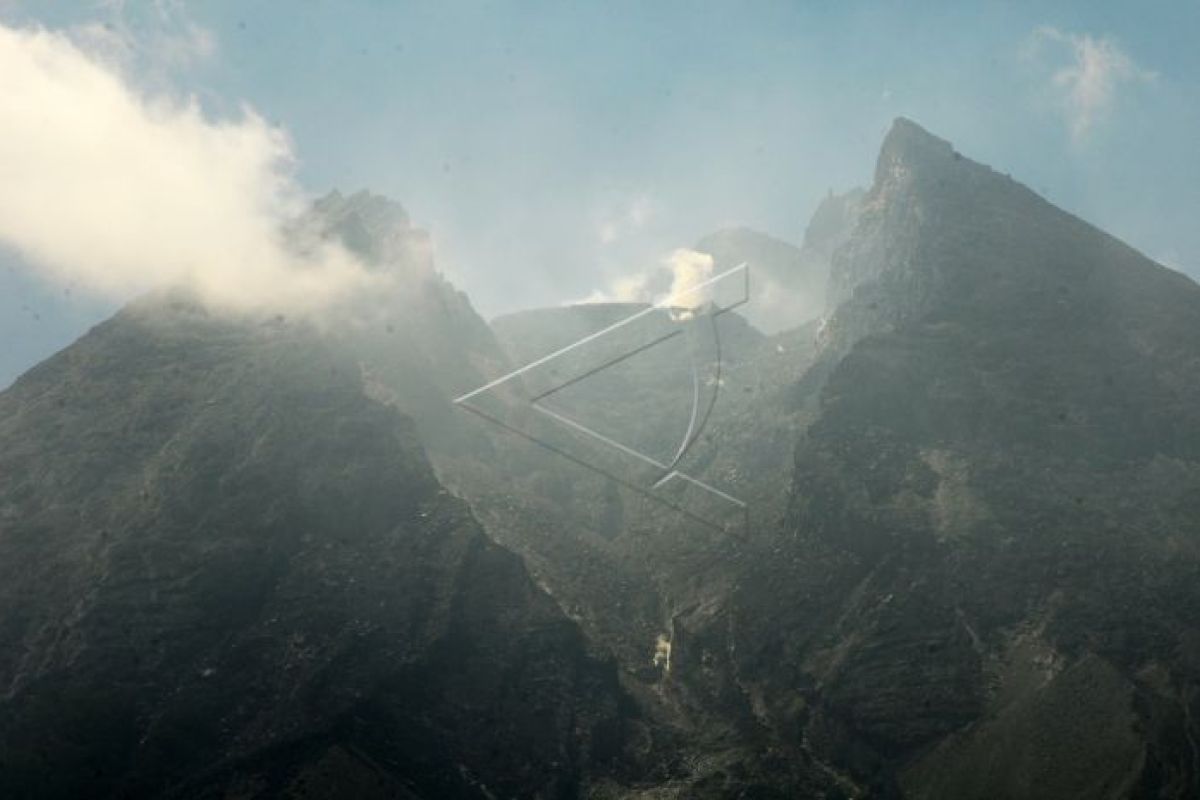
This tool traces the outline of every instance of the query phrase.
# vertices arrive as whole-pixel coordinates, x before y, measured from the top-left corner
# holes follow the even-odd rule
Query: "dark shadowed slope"
[[[138,303],[24,376],[0,398],[0,795],[7,798],[152,797],[570,797],[621,748],[620,701],[613,670],[587,657],[578,630],[528,578],[519,560],[486,539],[464,505],[438,486],[407,419],[363,397],[358,367],[294,325],[219,321],[182,299]]]

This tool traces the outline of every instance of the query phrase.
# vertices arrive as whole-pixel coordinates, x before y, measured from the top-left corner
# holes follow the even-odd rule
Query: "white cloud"
[[[1069,123],[1072,135],[1078,141],[1084,139],[1115,106],[1118,89],[1123,85],[1152,81],[1156,74],[1141,67],[1109,37],[1065,32],[1047,25],[1034,30],[1027,44],[1026,57],[1038,61],[1048,48],[1053,55],[1066,61],[1051,74],[1051,83]]]
[[[288,137],[246,107],[236,119],[210,119],[194,101],[141,93],[130,86],[113,64],[83,49],[67,35],[41,30],[0,27],[0,242],[17,250],[46,277],[119,298],[144,289],[188,285],[211,303],[238,309],[270,305],[309,309],[368,281],[367,273],[343,249],[327,246],[303,257],[285,246],[280,227],[299,213],[306,202],[288,171],[292,158]]]

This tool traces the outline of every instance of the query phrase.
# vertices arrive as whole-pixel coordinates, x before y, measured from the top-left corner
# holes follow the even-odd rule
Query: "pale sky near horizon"
[[[939,4],[754,2],[748,3],[376,2],[246,3],[224,2],[0,2],[0,24],[11,29],[44,28],[65,33],[84,50],[117,65],[132,91],[151,97],[195,97],[207,122],[235,119],[246,106],[288,135],[298,186],[311,195],[366,188],[401,201],[416,224],[432,231],[440,267],[485,314],[577,300],[725,225],[746,225],[797,243],[812,210],[827,191],[868,184],[880,140],[894,116],[908,116],[976,160],[989,164],[1173,268],[1200,276],[1200,47],[1200,3]],[[0,387],[80,334],[126,299],[53,280],[0,239]]]

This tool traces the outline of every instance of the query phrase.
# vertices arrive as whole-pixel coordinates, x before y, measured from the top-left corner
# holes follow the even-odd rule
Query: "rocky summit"
[[[340,307],[322,322],[216,314],[184,294],[160,293],[136,302],[0,393],[0,796],[19,798],[745,798],[1194,798],[1200,787],[1200,287],[902,118],[885,137],[869,189],[826,198],[799,247],[739,228],[700,241],[717,267],[760,263],[770,303],[721,314],[710,326],[720,345],[698,357],[672,327],[709,313],[606,304],[528,310],[486,322],[434,266],[428,241],[397,205],[370,194],[326,196],[293,233],[299,247],[337,239],[395,289]],[[546,385],[556,386],[555,407],[618,443],[670,458],[701,395],[717,398],[678,469],[746,503],[746,527],[733,536],[671,506],[687,501],[682,481],[659,491],[579,454],[582,438],[530,410]],[[507,430],[453,402],[463,394],[642,312],[658,348],[624,328],[597,355],[580,348],[508,383],[488,399]]]

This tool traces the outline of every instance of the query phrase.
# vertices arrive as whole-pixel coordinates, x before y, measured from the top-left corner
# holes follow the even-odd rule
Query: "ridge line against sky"
[[[867,184],[881,136],[894,116],[910,117],[969,156],[1008,173],[1064,207],[1174,268],[1193,274],[1200,265],[1200,232],[1195,227],[1200,179],[1200,57],[1191,45],[1200,29],[1200,6],[1075,3],[1048,10],[1007,5],[896,7],[855,3],[830,9],[778,1],[752,4],[538,4],[319,3],[303,7],[157,1],[43,4],[1,0],[0,25],[60,31],[145,98],[193,99],[206,125],[229,126],[247,106],[290,140],[295,180],[310,193],[368,188],[403,202],[416,224],[432,230],[440,267],[486,315],[584,297],[650,267],[720,226],[746,225],[794,242],[824,193]],[[13,344],[0,360],[0,385],[75,337],[122,298],[93,299],[84,286],[47,282],[8,240],[0,271],[0,334]],[[40,103],[11,91],[1,103]]]

